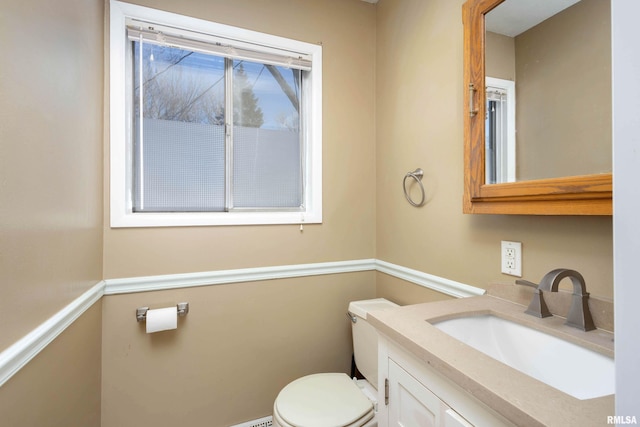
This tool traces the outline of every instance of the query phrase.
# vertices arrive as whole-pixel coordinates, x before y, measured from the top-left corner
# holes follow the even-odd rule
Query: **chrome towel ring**
[[[421,180],[424,174],[423,170],[421,168],[417,168],[417,169],[413,171],[406,174],[403,180],[403,188],[405,197],[412,206],[419,207],[423,206],[425,201],[425,192],[424,187]],[[408,193],[406,181],[409,177],[413,178],[418,184],[420,188],[421,192],[421,198],[419,202],[415,202]]]

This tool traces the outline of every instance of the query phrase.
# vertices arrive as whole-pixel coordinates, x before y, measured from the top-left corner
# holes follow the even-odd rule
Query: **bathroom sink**
[[[456,318],[432,323],[439,330],[501,362],[576,398],[583,400],[614,394],[614,359],[551,335],[499,317],[487,314]]]

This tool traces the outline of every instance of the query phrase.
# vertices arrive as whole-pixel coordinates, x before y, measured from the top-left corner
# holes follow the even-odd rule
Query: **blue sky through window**
[[[166,96],[177,102],[176,97],[184,97],[184,105],[195,106],[196,101],[201,102],[208,97],[214,102],[224,104],[224,58],[214,55],[146,43],[143,46],[143,63],[146,98],[155,94],[151,84],[156,83],[157,96]],[[264,118],[261,128],[278,130],[287,129],[298,130],[298,111],[281,86],[265,64],[243,60],[234,62],[235,68],[241,63],[249,85],[253,90]],[[299,70],[276,66],[285,83],[297,95],[299,105],[300,92],[295,74],[300,72]],[[139,43],[134,41],[134,65],[138,66]]]

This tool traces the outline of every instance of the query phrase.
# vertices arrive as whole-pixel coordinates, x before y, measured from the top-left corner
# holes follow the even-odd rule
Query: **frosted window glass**
[[[302,204],[302,186],[301,145],[299,119],[300,97],[299,91],[300,71],[298,70],[252,62],[235,60],[233,64],[234,73],[233,88],[234,121],[233,154],[233,206],[239,208],[300,208]]]
[[[230,95],[225,92],[225,59],[214,55],[133,41],[134,92],[133,212],[218,212],[236,208],[301,210],[303,203],[302,143],[300,129],[300,70],[241,60],[232,61],[233,83]],[[224,123],[233,120],[233,137],[228,142]],[[232,171],[231,187],[225,187],[227,168]],[[233,157],[225,158],[227,142],[233,147]],[[228,105],[233,105],[233,119],[227,111]]]
[[[252,208],[299,208],[302,204],[300,141],[298,133],[284,130],[275,130],[241,127],[235,126],[234,131],[234,189],[233,198],[235,207]]]
[[[225,206],[225,167],[224,126],[153,119],[144,119],[144,145],[142,151],[138,150],[138,159],[141,155],[144,173],[140,177],[140,168],[136,168],[136,196],[135,210],[151,212],[222,211]]]
[[[224,120],[224,59],[216,56],[163,46],[133,42],[134,89],[134,143],[133,210],[140,212],[185,212],[220,211],[225,209],[225,143]],[[142,131],[140,135],[140,112],[143,108]]]
[[[322,223],[322,121],[323,77],[322,46],[122,2],[111,0],[109,10],[109,193],[110,227],[154,227]]]

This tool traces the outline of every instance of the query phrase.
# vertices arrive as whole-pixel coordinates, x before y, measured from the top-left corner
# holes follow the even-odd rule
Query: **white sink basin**
[[[450,319],[432,323],[435,327],[462,342],[509,366],[522,372],[574,397],[582,400],[614,394],[614,360],[596,352],[528,327],[491,315],[480,315]]]

